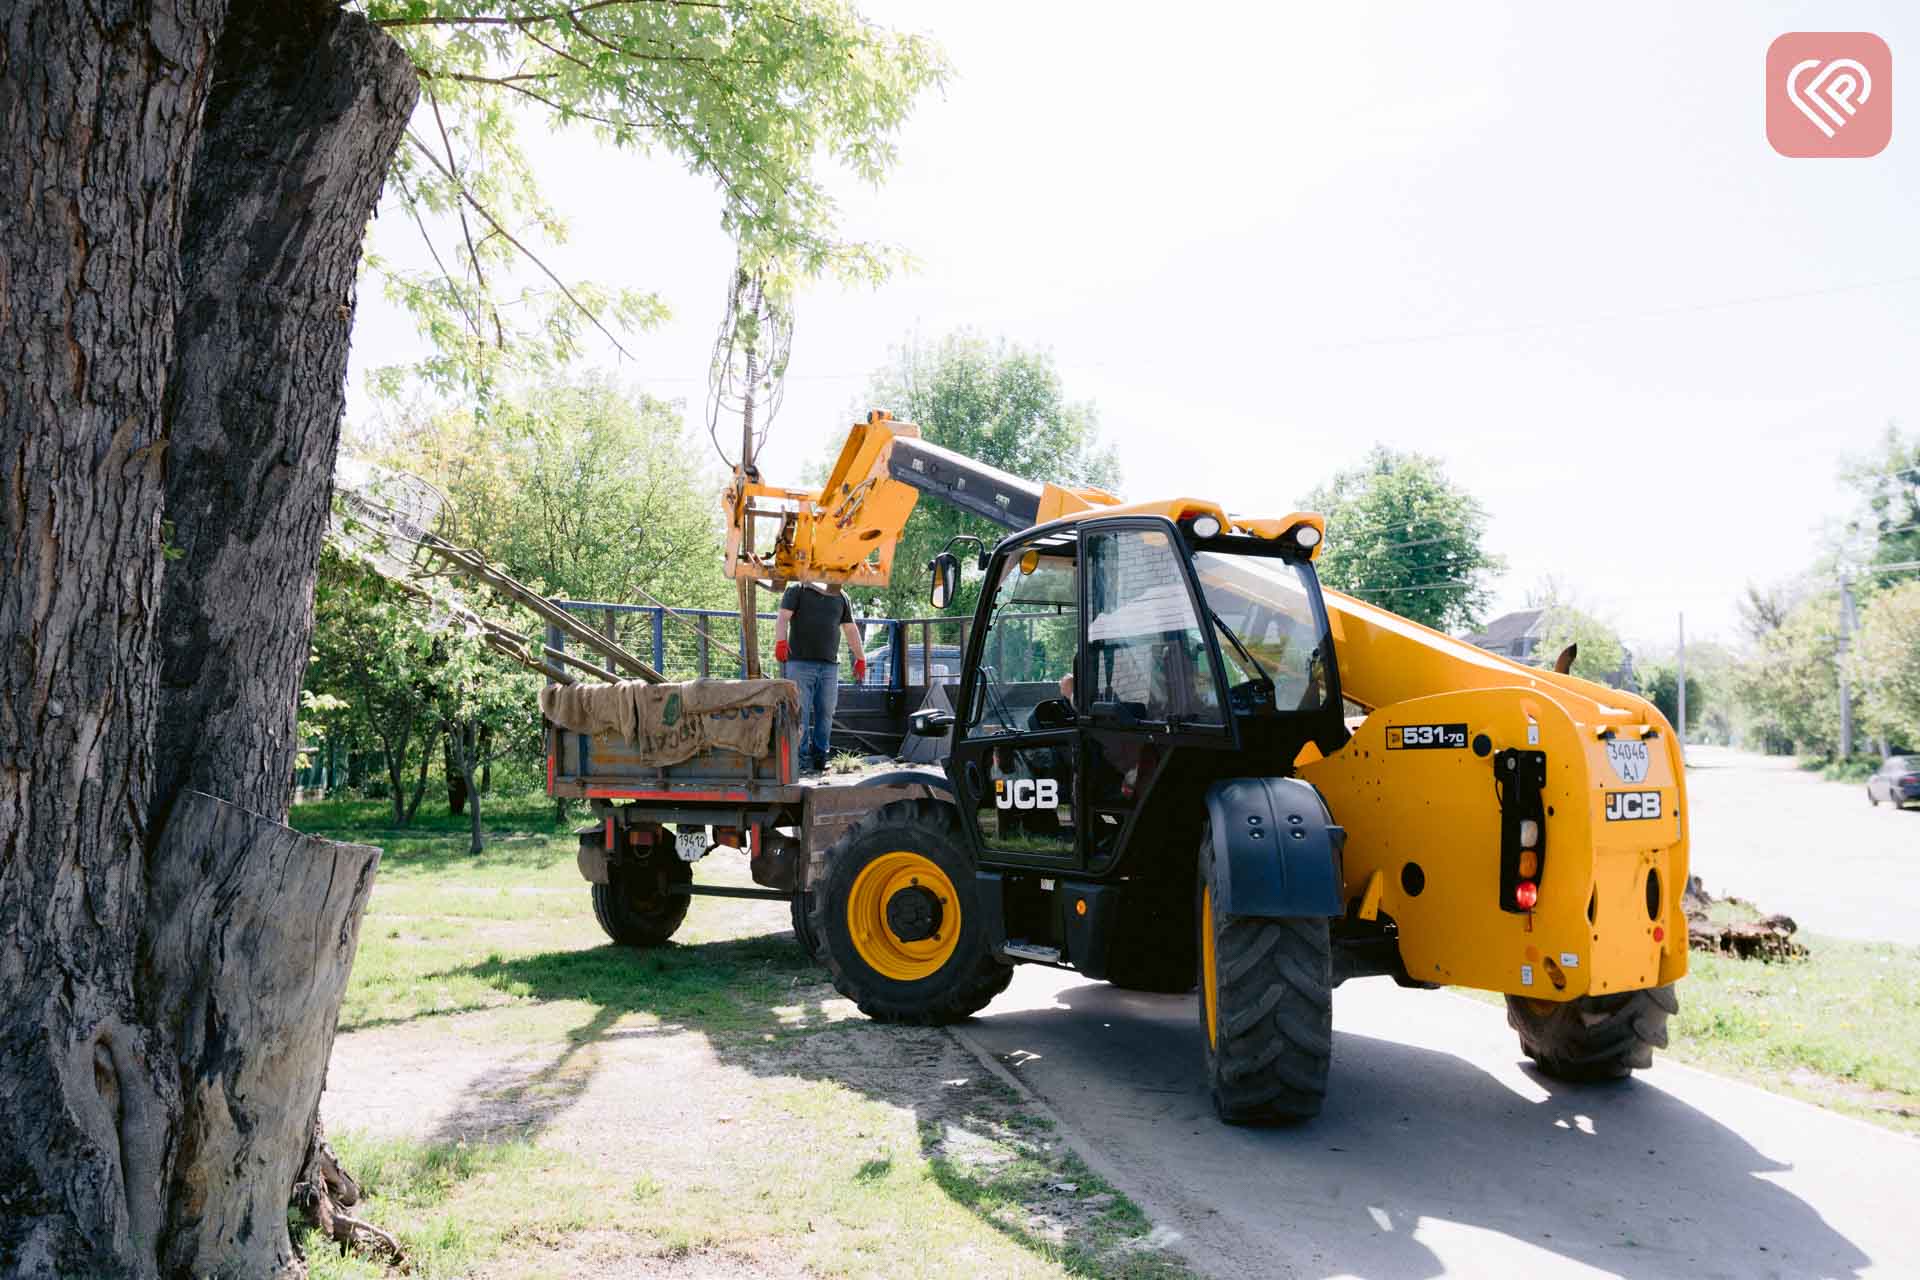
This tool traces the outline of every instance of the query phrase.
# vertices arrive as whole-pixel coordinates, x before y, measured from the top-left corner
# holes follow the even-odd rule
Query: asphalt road
[[[1194,999],[1125,992],[1066,972],[1023,965],[1011,989],[959,1034],[1004,1065],[1057,1112],[1096,1168],[1137,1199],[1195,1266],[1220,1277],[1463,1276],[1791,1277],[1920,1274],[1920,1142],[1683,1066],[1661,1065],[1620,1086],[1571,1086],[1537,1075],[1519,1054],[1500,1008],[1447,992],[1402,991],[1383,978],[1350,982],[1335,993],[1336,1046],[1332,1090],[1321,1118],[1289,1129],[1238,1129],[1218,1124],[1204,1091]]]
[[[1694,869],[1711,893],[1749,898],[1766,911],[1789,914],[1806,932],[1920,945],[1920,805],[1900,812],[1887,805],[1869,806],[1863,784],[1834,784],[1795,767],[1792,761],[1711,748],[1689,748],[1688,784]]]

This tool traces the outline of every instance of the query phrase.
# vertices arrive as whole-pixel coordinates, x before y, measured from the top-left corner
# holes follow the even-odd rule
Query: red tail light
[[[1907,785],[1920,783],[1920,775],[1909,774],[1902,777],[1901,781],[1903,785]]]
[[[1530,910],[1534,908],[1538,899],[1538,885],[1531,881],[1523,881],[1515,886],[1514,897],[1516,905],[1523,910]]]

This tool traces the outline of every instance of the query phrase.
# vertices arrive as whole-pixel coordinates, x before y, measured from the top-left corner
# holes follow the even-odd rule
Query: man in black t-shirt
[[[781,599],[775,630],[775,656],[782,664],[782,674],[799,686],[802,708],[800,763],[802,772],[818,772],[824,769],[830,748],[830,734],[838,693],[839,634],[844,634],[853,655],[853,672],[856,683],[864,677],[866,665],[861,639],[848,602],[839,585],[796,584],[788,587]]]

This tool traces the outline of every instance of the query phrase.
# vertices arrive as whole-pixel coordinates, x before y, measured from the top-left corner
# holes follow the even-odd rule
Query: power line
[[[1345,588],[1335,586],[1334,590],[1342,590],[1349,594],[1387,594],[1455,588],[1469,588],[1475,585],[1472,581],[1454,580],[1449,581],[1398,587],[1376,586]]]

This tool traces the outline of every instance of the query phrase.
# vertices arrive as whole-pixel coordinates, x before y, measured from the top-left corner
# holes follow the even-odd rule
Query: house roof
[[[1515,641],[1533,633],[1545,613],[1545,609],[1531,609],[1507,613],[1493,620],[1483,629],[1466,637],[1468,642],[1480,647],[1502,652],[1509,651]]]

